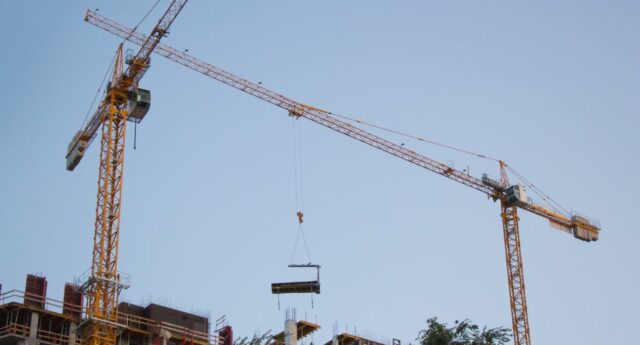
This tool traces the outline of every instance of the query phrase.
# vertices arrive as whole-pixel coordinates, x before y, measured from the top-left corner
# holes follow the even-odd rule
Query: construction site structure
[[[384,343],[372,340],[345,332],[335,335],[331,341],[325,343],[325,345],[387,345]]]
[[[340,332],[340,327],[338,322],[336,321],[333,326],[333,336],[331,341],[325,343],[325,345],[401,345],[401,341],[398,339],[394,339],[382,338],[375,333],[365,330],[359,330],[353,325],[350,327],[346,324],[343,332]]]
[[[283,331],[272,336],[269,345],[297,345],[299,341],[311,335],[320,329],[319,325],[303,320],[297,321],[296,309],[286,309],[285,316],[284,329]]]
[[[296,345],[304,339],[310,337],[321,328],[319,325],[305,320],[297,320],[296,309],[287,309],[285,312],[284,330],[272,336],[268,345]],[[327,341],[324,345],[401,345],[401,342],[397,339],[386,341],[371,339],[374,337],[360,335],[357,331],[337,333],[337,321],[334,325],[334,334],[331,340]],[[310,343],[313,345],[313,341]]]
[[[305,320],[297,320],[296,309],[287,309],[285,319],[283,331],[272,336],[269,345],[298,345],[299,342],[312,335],[322,327],[318,325]],[[369,337],[364,336],[357,334],[347,332],[343,332],[338,334],[336,325],[334,325],[334,334],[331,340],[325,343],[325,345],[400,345],[400,341],[396,339],[392,341],[387,341],[373,340]]]
[[[86,328],[81,327],[87,311],[84,305],[83,295],[74,283],[65,283],[64,296],[62,301],[47,297],[47,282],[46,277],[28,274],[24,291],[16,290],[2,292],[0,284],[0,345],[82,345],[87,337]],[[115,342],[118,345],[233,345],[234,337],[233,329],[226,321],[224,316],[216,320],[214,329],[207,317],[186,312],[158,304],[153,303],[143,306],[121,301],[118,306],[118,321],[113,325],[117,335]],[[298,345],[306,344],[305,340],[321,329],[320,325],[304,320],[297,320],[296,309],[286,309],[283,331],[268,338],[266,345]],[[355,332],[338,334],[334,328],[334,337],[324,345],[400,345],[399,341],[388,342],[372,340]]]
[[[519,229],[518,208],[527,211],[549,220],[551,226],[571,234],[577,239],[588,242],[598,240],[600,227],[598,222],[577,214],[552,209],[535,202],[527,196],[524,186],[509,183],[506,164],[499,159],[500,179],[496,180],[485,174],[480,178],[475,177],[466,172],[422,155],[400,144],[396,144],[353,125],[347,121],[352,119],[315,107],[301,103],[233,74],[172,47],[158,43],[155,47],[154,52],[169,59],[241,91],[286,110],[289,116],[296,118],[304,118],[392,155],[480,192],[495,202],[499,202],[503,233],[514,341],[514,345],[531,345]],[[142,47],[147,42],[148,37],[114,21],[89,10],[85,17],[86,21],[102,29]]]
[[[64,296],[62,301],[47,297],[47,279],[41,276],[28,275],[24,291],[16,290],[0,291],[0,345],[83,345],[91,335],[88,328],[82,326],[86,321],[87,308],[83,304],[83,295],[75,284],[65,283]],[[120,345],[233,345],[232,327],[227,325],[211,332],[208,317],[185,312],[157,304],[150,304],[144,307],[120,301],[118,308],[118,318],[112,325],[116,334],[115,344]]]

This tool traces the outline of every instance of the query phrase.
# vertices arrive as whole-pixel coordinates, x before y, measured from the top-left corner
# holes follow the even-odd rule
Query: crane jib
[[[494,200],[501,200],[505,198],[505,187],[486,182],[487,178],[479,179],[445,164],[426,157],[404,147],[388,141],[364,130],[340,120],[327,111],[300,103],[233,74],[167,45],[159,43],[155,47],[154,52],[171,60],[230,86],[286,110],[292,115],[305,118],[409,162],[417,165],[484,193]],[[560,215],[543,207],[524,202],[516,205],[520,208],[548,219],[554,227],[569,227],[574,234],[587,232],[590,234],[575,236],[584,240],[596,240],[600,227],[596,224],[592,224],[582,217],[573,215]],[[85,18],[87,22],[142,47],[147,41],[149,37],[89,10]]]
[[[154,52],[187,67],[286,110],[293,114],[304,117],[312,121],[358,140],[409,162],[417,165],[475,189],[495,198],[496,194],[494,189],[484,184],[481,180],[447,165],[428,158],[404,147],[393,143],[333,117],[330,113],[313,107],[307,106],[221,69],[162,43],[157,43]],[[129,28],[100,15],[92,11],[88,11],[85,20],[89,23],[138,45],[143,45],[148,41],[148,37]]]

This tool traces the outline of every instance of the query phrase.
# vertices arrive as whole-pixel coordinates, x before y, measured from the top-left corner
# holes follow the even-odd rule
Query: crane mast
[[[531,344],[526,299],[521,250],[519,232],[519,221],[517,213],[517,207],[509,204],[501,199],[501,217],[503,225],[503,230],[508,281],[512,319],[512,327],[514,340],[514,344]]]
[[[91,268],[89,276],[81,287],[87,296],[86,322],[83,331],[83,344],[94,345],[115,345],[117,330],[119,293],[127,285],[118,272],[118,256],[126,126],[132,107],[131,96],[138,92],[138,83],[149,67],[150,55],[188,0],[174,0],[154,28],[150,36],[146,38],[137,54],[127,61],[128,69],[124,70],[124,60],[121,43],[117,50],[112,76],[104,98],[91,118],[72,140],[67,151],[67,169],[72,170],[77,166],[91,142],[97,135],[98,130],[101,126],[97,202]]]
[[[512,325],[514,344],[531,345],[529,326],[522,258],[519,230],[519,220],[517,208],[513,203],[509,203],[507,199],[503,197],[500,201],[503,230],[506,264],[512,321]],[[500,185],[505,187],[510,185],[506,169],[506,165],[503,161],[499,161],[500,169]]]
[[[111,345],[115,343],[116,335],[116,329],[112,324],[117,323],[117,307],[119,293],[123,286],[120,281],[117,269],[117,265],[122,186],[122,178],[127,112],[126,106],[127,90],[113,86],[107,93],[105,100],[107,112],[102,124],[100,159],[95,227],[91,271],[91,275],[82,287],[88,296],[87,307],[87,317],[90,321],[87,325],[88,335],[85,340],[88,345]],[[122,44],[119,45],[116,57],[112,81],[117,82],[122,72]]]
[[[235,75],[169,46],[159,43],[153,51],[158,54],[214,79],[286,110],[290,116],[302,117],[367,144],[373,147],[484,193],[491,199],[500,202],[505,248],[514,341],[515,345],[531,345],[519,231],[518,207],[549,220],[552,226],[572,234],[578,239],[588,242],[598,240],[600,226],[596,223],[578,215],[570,215],[551,210],[528,199],[522,185],[510,185],[505,170],[506,164],[500,160],[501,181],[494,180],[485,175],[479,179],[445,164],[426,157],[400,145],[396,144],[336,118],[331,112],[298,102]],[[140,46],[146,42],[146,36],[92,11],[88,11],[85,20],[91,24]]]

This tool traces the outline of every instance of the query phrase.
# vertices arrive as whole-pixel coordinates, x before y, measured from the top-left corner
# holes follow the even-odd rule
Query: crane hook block
[[[304,223],[303,222],[303,218],[304,214],[300,211],[298,211],[297,214],[298,219],[300,224]]]

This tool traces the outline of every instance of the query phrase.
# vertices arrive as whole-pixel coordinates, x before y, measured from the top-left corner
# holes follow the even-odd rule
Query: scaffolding
[[[88,321],[81,316],[86,315],[86,308],[81,305],[73,305],[66,301],[62,301],[19,290],[11,290],[0,294],[0,345],[81,345],[83,338],[83,325]],[[119,334],[117,345],[230,345],[231,341],[226,343],[224,337],[217,334],[209,333],[208,318],[153,304],[146,307],[137,306],[123,302],[119,304],[118,320],[115,324]],[[197,320],[188,325],[201,325],[200,329],[185,326],[179,319],[189,320],[189,318]],[[167,322],[166,319],[173,319],[179,322]],[[98,322],[107,322],[103,320],[92,320]],[[153,315],[146,318],[145,313]]]

